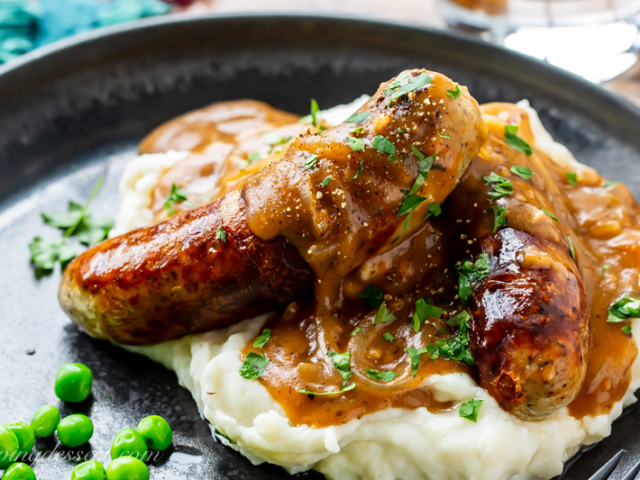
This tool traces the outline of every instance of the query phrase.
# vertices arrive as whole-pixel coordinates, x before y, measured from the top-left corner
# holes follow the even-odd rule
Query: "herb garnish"
[[[306,158],[303,166],[304,170],[308,170],[311,169],[315,167],[318,159],[318,155],[316,154],[312,154],[307,157]]]
[[[419,163],[418,168],[419,172],[414,184],[410,190],[408,195],[413,195],[417,192],[424,182],[428,177],[429,172],[433,165],[437,157],[435,154],[427,157],[419,150],[413,145],[411,145],[411,149],[414,155],[419,159]]]
[[[394,342],[395,340],[394,336],[389,332],[387,332],[383,335],[382,339],[385,341],[390,342]]]
[[[631,334],[632,329],[632,325],[633,324],[629,323],[628,324],[622,327],[621,330],[624,333],[629,335],[630,334]]]
[[[415,302],[415,313],[412,319],[412,325],[415,332],[419,332],[420,327],[422,323],[426,321],[428,317],[435,318],[439,318],[441,314],[445,312],[445,310],[435,306],[431,298],[426,298],[426,300],[421,298]]]
[[[350,365],[350,352],[338,353],[334,351],[330,351],[328,354],[332,361],[336,369],[343,379],[343,387],[345,387],[350,380],[353,374]]]
[[[605,189],[606,188],[610,186],[618,184],[620,182],[614,181],[606,180],[603,185]]]
[[[253,344],[253,347],[257,349],[261,349],[270,339],[271,331],[270,329],[264,329],[262,333],[256,338]]]
[[[357,297],[363,298],[368,307],[373,310],[379,306],[382,302],[384,298],[384,292],[376,286],[372,285],[368,285]]]
[[[482,177],[486,183],[492,184],[492,190],[489,195],[493,201],[503,196],[507,195],[511,195],[513,192],[513,186],[511,182],[504,177],[497,175],[494,171],[488,176]]]
[[[491,209],[494,214],[494,222],[493,233],[495,233],[500,226],[507,226],[506,209],[504,206],[492,206]]]
[[[524,180],[527,181],[532,177],[533,173],[529,168],[520,166],[513,165],[510,169],[510,172],[518,176]]]
[[[577,186],[577,173],[573,172],[566,172],[565,175],[568,183],[573,186]]]
[[[459,413],[460,417],[465,418],[471,421],[476,422],[483,400],[479,399],[474,399],[462,404],[460,408]]]
[[[216,232],[215,239],[218,240],[222,241],[222,243],[226,244],[227,242],[226,232],[225,231],[221,225],[217,230]]]
[[[374,323],[375,324],[391,322],[396,320],[396,318],[390,310],[386,306],[386,301],[383,301],[378,310]]]
[[[513,125],[506,125],[504,130],[505,138],[506,143],[515,149],[519,151],[524,153],[529,156],[533,153],[530,145],[526,141],[516,135],[520,127]]]
[[[458,84],[457,83],[454,90],[447,89],[446,93],[448,97],[455,100],[456,99],[460,96],[461,92]]]
[[[481,253],[474,264],[471,260],[465,260],[462,264],[457,267],[459,274],[459,296],[463,305],[467,306],[472,294],[472,290],[471,286],[473,282],[485,280],[488,277],[490,264],[489,258],[487,253]]]
[[[269,362],[269,358],[263,354],[261,355],[254,352],[248,353],[244,362],[242,366],[239,371],[241,376],[246,379],[256,379],[261,377]]]
[[[353,114],[348,118],[343,122],[345,123],[356,123],[354,124],[360,123],[367,119],[370,115],[370,112],[365,111],[363,112],[358,112]]]
[[[608,323],[618,323],[623,322],[631,318],[640,318],[640,299],[633,298],[629,296],[624,296],[609,307],[609,312],[607,320]]]
[[[408,195],[404,200],[399,209],[397,216],[408,215],[403,225],[405,231],[412,217],[413,211],[421,204],[426,200],[426,198],[413,195]]]
[[[362,329],[359,327],[355,328],[349,335],[351,337],[357,335],[357,333]]]
[[[298,389],[297,392],[308,395],[313,396],[323,396],[339,394],[347,392],[356,388],[356,383],[352,383],[336,391],[322,392],[320,393],[316,392],[312,392],[308,390],[304,389]]]
[[[413,376],[415,377],[417,373],[419,366],[420,359],[423,354],[428,353],[428,349],[425,347],[420,349],[416,349],[411,347],[405,349],[405,353],[409,354]]]
[[[559,219],[553,214],[544,208],[541,208],[541,211],[551,218],[556,222],[559,222]]]
[[[332,179],[331,180],[331,176],[327,176],[320,184],[320,186],[325,186],[329,185]]]
[[[416,77],[410,80],[409,73],[405,70],[391,83],[390,87],[384,90],[385,95],[391,93],[387,101],[387,105],[391,105],[391,103],[396,101],[399,98],[411,92],[428,85],[432,80],[430,76],[426,73],[422,73]]]
[[[428,212],[425,216],[424,218],[425,220],[430,217],[433,216],[437,217],[438,216],[442,213],[440,205],[436,202],[433,202],[428,205]]]
[[[388,382],[394,379],[398,374],[393,371],[382,371],[375,369],[368,369],[364,371],[366,375],[373,380],[379,381]]]
[[[426,348],[430,359],[434,360],[440,357],[463,362],[467,365],[472,366],[476,364],[469,349],[470,337],[468,322],[471,316],[464,310],[447,321],[447,324],[454,326],[459,326],[459,329],[452,339],[439,339],[433,344],[429,344]]]
[[[451,136],[439,133],[438,132],[438,136],[441,138],[448,139],[448,140],[452,140],[452,137]]]
[[[378,135],[373,138],[372,145],[374,149],[383,153],[391,154],[395,154],[396,150],[395,145],[383,136]]]
[[[292,139],[292,136],[286,137],[273,132],[268,132],[263,135],[263,141],[269,145],[274,146],[287,143],[288,141]]]
[[[169,194],[163,205],[165,209],[169,216],[173,216],[177,213],[173,207],[177,204],[187,200],[187,195],[185,191],[177,186],[175,183],[172,183],[171,189]]]
[[[364,150],[364,143],[363,139],[351,137],[346,137],[345,140],[350,146],[350,148],[354,151],[360,151]]]
[[[349,177],[345,176],[344,178],[348,180],[357,180],[362,173],[363,169],[363,164],[364,160],[361,160],[356,175],[353,177]]]
[[[573,245],[572,240],[570,236],[567,236],[568,242],[569,247],[572,258],[576,261],[575,250]]]
[[[605,278],[605,276],[604,271],[609,269],[610,267],[610,265],[609,264],[605,264],[601,269],[601,277],[604,278]]]
[[[318,104],[316,100],[312,98],[310,101],[310,110],[311,122],[314,127],[318,127],[317,120],[317,115],[320,111],[319,105]]]
[[[64,240],[56,241],[52,241],[44,240],[40,237],[35,237],[28,246],[31,254],[30,260],[35,267],[35,274],[37,278],[50,274],[53,270],[56,264],[59,263],[63,269],[69,261],[71,261],[77,254],[74,248],[66,244]]]

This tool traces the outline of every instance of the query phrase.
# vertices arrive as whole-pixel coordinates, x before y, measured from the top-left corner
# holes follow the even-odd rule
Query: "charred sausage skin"
[[[65,312],[91,336],[130,345],[155,343],[216,328],[272,310],[289,302],[311,288],[314,276],[290,242],[283,235],[266,242],[253,235],[247,226],[243,199],[235,193],[212,203],[180,214],[150,228],[137,230],[104,242],[76,258],[65,271],[59,293],[59,300]]]
[[[505,410],[525,420],[542,419],[570,403],[577,395],[585,378],[589,345],[588,309],[585,289],[576,265],[565,248],[555,243],[512,228],[506,228],[482,241],[482,251],[488,254],[490,261],[489,278],[475,286],[471,308],[471,348],[478,367],[478,373],[481,384]]]

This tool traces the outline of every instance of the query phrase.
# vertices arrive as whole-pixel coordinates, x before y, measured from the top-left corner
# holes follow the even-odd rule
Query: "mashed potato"
[[[150,358],[175,371],[181,384],[189,389],[206,419],[211,422],[214,433],[221,442],[239,451],[256,464],[267,461],[281,466],[293,474],[313,468],[334,479],[374,479],[378,480],[409,479],[452,480],[548,479],[561,473],[564,463],[583,446],[596,442],[610,434],[612,422],[621,414],[623,408],[636,401],[633,393],[640,385],[640,358],[633,365],[633,380],[624,398],[616,404],[609,414],[576,419],[564,408],[545,421],[523,422],[503,411],[492,397],[467,374],[435,375],[424,381],[437,400],[459,403],[478,397],[484,401],[476,424],[460,417],[458,411],[432,413],[423,408],[412,410],[389,408],[337,426],[318,428],[291,425],[280,405],[273,400],[259,381],[243,379],[239,374],[242,351],[260,332],[268,314],[220,330],[191,336],[152,346],[126,348]],[[144,155],[133,160],[126,170],[120,185],[122,204],[114,235],[152,223],[151,192],[159,176],[184,156],[183,152],[169,152],[165,154]],[[519,105],[528,110],[537,146],[562,165],[577,162],[565,147],[553,141],[542,125],[535,111],[524,101]],[[362,97],[352,104],[329,111],[325,118],[329,124],[337,124],[367,100]],[[640,318],[632,321],[636,342],[640,331]]]

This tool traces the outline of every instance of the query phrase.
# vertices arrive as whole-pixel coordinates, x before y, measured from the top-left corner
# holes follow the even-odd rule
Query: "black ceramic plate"
[[[151,466],[153,479],[274,479],[286,476],[281,469],[271,466],[253,467],[246,459],[213,441],[207,421],[202,420],[189,393],[177,384],[174,374],[151,362],[81,334],[63,315],[56,301],[59,272],[37,281],[30,267],[27,245],[33,237],[58,238],[59,233],[43,225],[39,213],[65,209],[67,200],[83,201],[101,176],[106,181],[93,206],[95,214],[114,215],[117,209],[117,183],[124,165],[135,153],[137,142],[160,122],[215,101],[254,97],[295,113],[307,113],[310,96],[326,107],[351,100],[408,67],[423,67],[443,72],[468,87],[479,102],[530,100],[555,138],[567,145],[580,161],[594,166],[608,178],[624,181],[640,197],[640,111],[596,87],[543,64],[485,44],[426,29],[343,18],[284,16],[170,18],[95,32],[37,51],[10,65],[0,68],[0,343],[0,422],[29,420],[36,408],[45,403],[60,404],[54,396],[53,383],[57,367],[72,360],[88,364],[95,376],[93,398],[77,406],[60,405],[63,415],[75,412],[90,413],[96,430],[88,448],[72,452],[59,448],[54,440],[38,441],[36,449],[49,455],[33,464],[39,480],[68,478],[77,456],[92,454],[106,462],[111,439],[122,428],[135,426],[141,417],[154,413],[166,417],[175,430],[174,448]],[[634,407],[614,425],[612,436],[577,461],[567,472],[567,479],[585,479],[622,447],[628,450],[618,469],[622,473],[640,453],[640,412]],[[313,472],[307,478],[321,478]]]

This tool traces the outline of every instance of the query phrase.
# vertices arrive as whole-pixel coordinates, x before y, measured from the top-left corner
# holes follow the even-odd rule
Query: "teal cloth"
[[[0,0],[0,64],[8,61],[39,46],[94,28],[122,23],[146,17],[170,13],[171,5],[161,0],[38,0]]]

